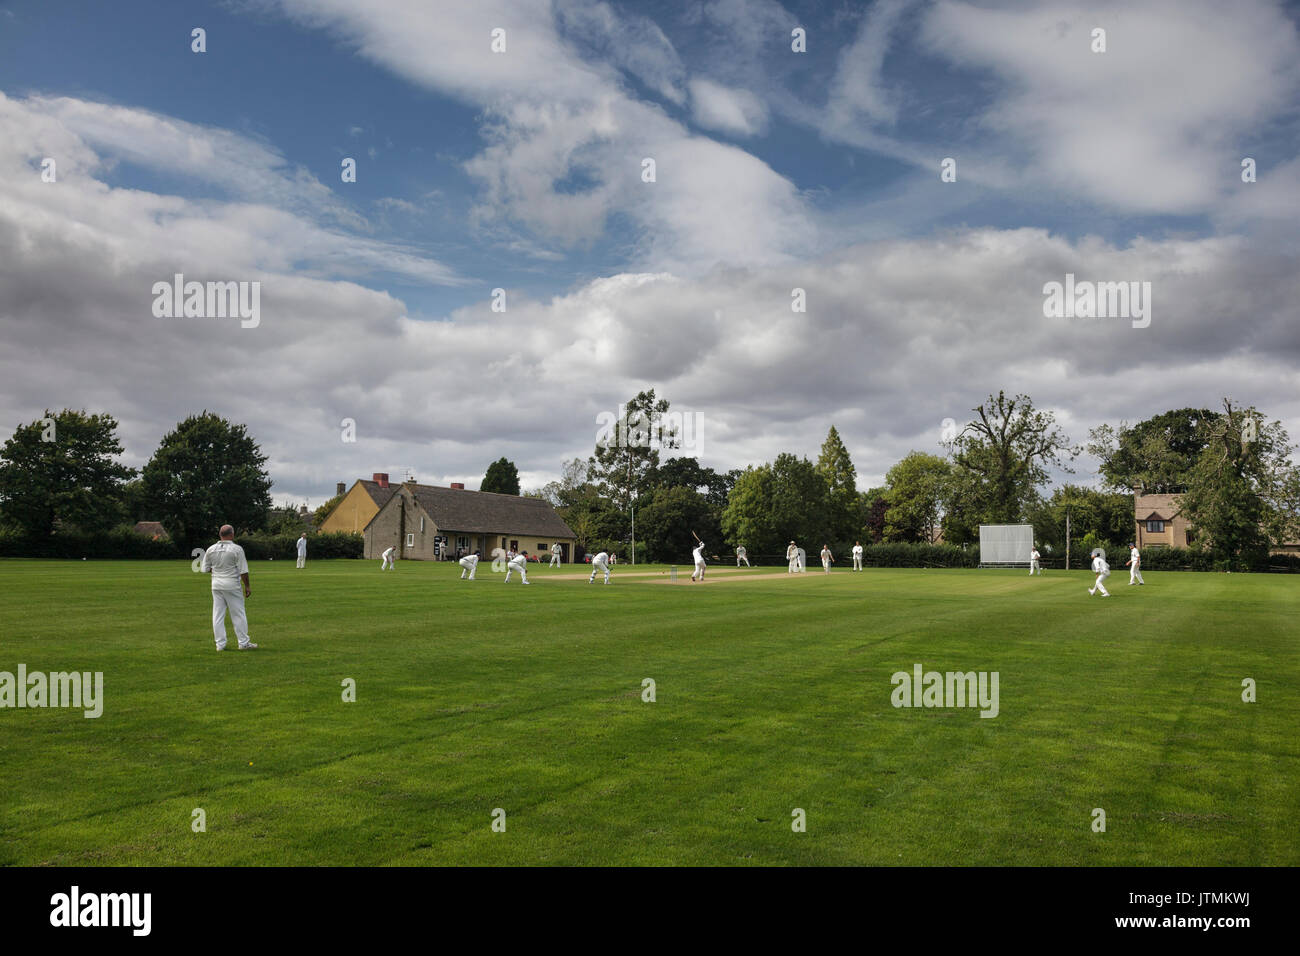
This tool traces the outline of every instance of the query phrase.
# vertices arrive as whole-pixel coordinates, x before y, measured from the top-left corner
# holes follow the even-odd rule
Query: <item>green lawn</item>
[[[867,864],[1300,865],[1300,577],[1148,572],[1140,589],[1117,568],[1108,600],[1089,596],[1084,572],[882,570],[789,576],[766,568],[692,584],[615,567],[613,586],[588,586],[584,569],[533,570],[533,586],[504,585],[484,564],[476,583],[462,583],[454,565],[405,562],[386,574],[373,562],[256,563],[249,612],[257,652],[214,652],[207,576],[190,572],[189,563],[0,561],[0,671],[103,671],[106,704],[99,720],[70,709],[0,709],[0,863],[29,865],[502,864]],[[999,672],[1000,715],[983,720],[975,709],[894,709],[890,676],[921,662],[926,669]],[[1258,681],[1258,703],[1241,701],[1244,677]],[[792,809],[807,811],[807,833],[791,832]],[[191,831],[192,809],[206,810],[207,833]],[[357,702],[341,701],[343,679],[356,680]],[[642,678],[656,681],[657,701],[642,702]],[[1092,832],[1092,810],[1106,810],[1106,833]],[[491,831],[493,809],[506,810],[506,832]]]

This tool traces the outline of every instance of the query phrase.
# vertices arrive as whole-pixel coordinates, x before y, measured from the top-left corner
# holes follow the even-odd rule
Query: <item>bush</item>
[[[132,526],[124,525],[102,534],[62,531],[48,537],[32,538],[12,532],[0,532],[0,557],[54,558],[76,560],[80,558],[154,560],[190,559],[191,555],[170,539],[152,540],[135,533]],[[363,549],[362,535],[349,533],[309,534],[308,558],[361,558]],[[296,535],[277,535],[255,534],[236,538],[250,560],[296,558]]]

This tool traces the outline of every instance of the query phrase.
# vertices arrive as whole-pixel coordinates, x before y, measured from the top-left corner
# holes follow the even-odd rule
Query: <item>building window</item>
[[[406,537],[406,545],[409,549],[409,547],[414,547],[414,533],[408,533]]]
[[[1146,529],[1148,533],[1164,533],[1164,521],[1159,521],[1149,520],[1146,524]]]
[[[457,541],[457,549],[468,552],[469,546],[469,538],[466,536],[458,536]]]
[[[547,544],[538,542],[537,547],[537,551],[540,553],[548,552],[549,548]]]

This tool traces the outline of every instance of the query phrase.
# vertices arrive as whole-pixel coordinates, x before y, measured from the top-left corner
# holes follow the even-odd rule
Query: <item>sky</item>
[[[268,456],[275,502],[321,504],[343,482],[377,473],[476,488],[491,460],[514,460],[527,490],[559,476],[564,460],[590,455],[604,420],[649,386],[686,417],[686,453],[721,471],[764,462],[785,451],[814,458],[832,424],[844,439],[865,489],[912,449],[940,454],[945,422],[964,423],[991,392],[1026,393],[1078,444],[1098,425],[1138,421],[1172,408],[1249,404],[1300,436],[1300,9],[1273,2],[777,2],[773,0],[631,3],[584,0],[236,0],[208,3],[0,1],[0,436],[65,406],[114,415],[128,466],[141,467],[176,423],[205,409],[247,426]],[[185,281],[259,283],[258,318],[160,313],[155,284]],[[1150,289],[1148,317],[1046,315],[1046,286],[1066,279]],[[1096,462],[1084,454],[1061,480],[1097,484]]]

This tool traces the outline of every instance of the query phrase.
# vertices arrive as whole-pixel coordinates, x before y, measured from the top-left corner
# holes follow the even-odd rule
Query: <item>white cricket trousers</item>
[[[1139,565],[1134,564],[1130,566],[1130,580],[1129,584],[1144,584]]]
[[[1103,582],[1109,576],[1110,572],[1103,572],[1097,576],[1094,589],[1098,590],[1104,595],[1108,595],[1109,593],[1106,589]]]
[[[706,566],[704,562],[697,562],[695,566],[691,579],[693,581],[697,579],[697,574],[699,580],[702,581],[705,573]]]
[[[475,580],[477,562],[466,559],[461,559],[459,563],[463,567],[461,579]]]
[[[509,582],[511,575],[513,571],[518,571],[522,579],[522,584],[528,584],[526,569],[524,565],[511,562],[507,564],[505,583]]]
[[[830,568],[831,562],[829,558],[827,558],[822,560],[823,567],[825,572],[828,573],[830,572]]]
[[[384,557],[381,563],[381,570],[390,569],[394,569],[394,565],[393,556]]]
[[[798,569],[798,561],[797,557],[789,559],[788,573],[796,573]]]
[[[853,570],[858,571],[862,570],[862,555],[853,555]]]
[[[608,564],[596,562],[593,562],[593,569],[588,583],[593,583],[598,572],[603,571],[604,575],[604,583],[609,584],[611,572]]]
[[[244,597],[242,591],[213,590],[213,629],[217,650],[223,650],[227,643],[225,619],[228,610],[237,639],[239,647],[246,647],[250,642],[248,631]]]
[[[559,555],[553,553],[551,558],[550,567],[556,567],[561,566],[561,561]]]
[[[737,567],[741,566],[742,560],[747,568],[751,566],[748,560],[747,556],[737,556]]]
[[[1031,560],[1030,568],[1029,573],[1031,576],[1037,572],[1041,574],[1041,569],[1038,560]]]
[[[297,558],[296,568],[300,569],[304,568],[306,559],[305,555],[299,555]]]

